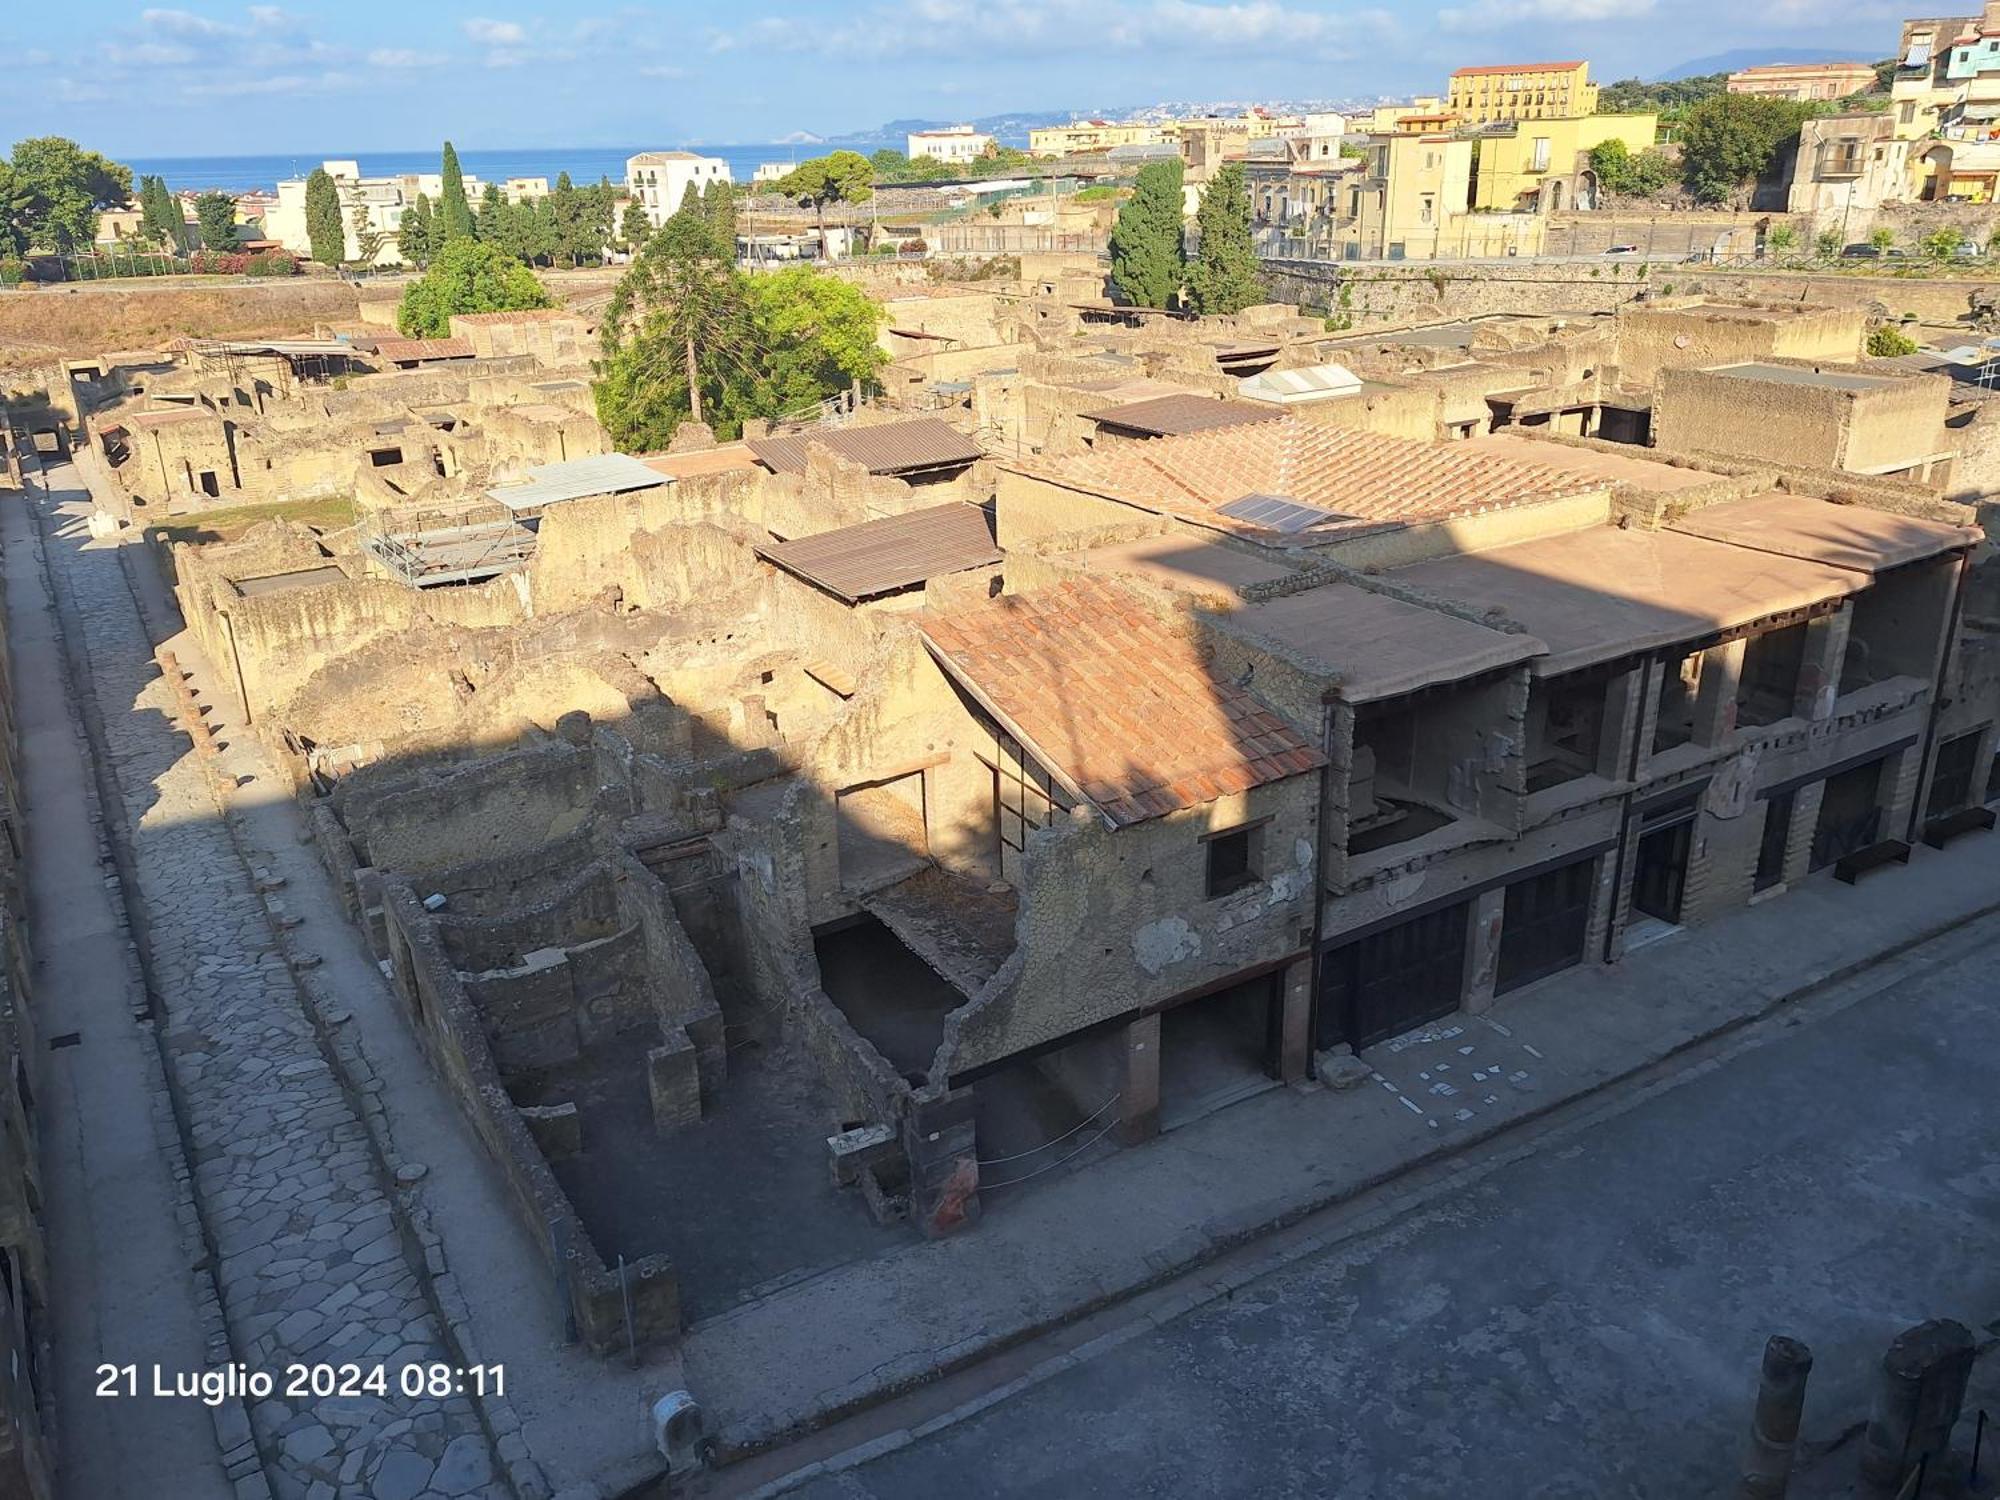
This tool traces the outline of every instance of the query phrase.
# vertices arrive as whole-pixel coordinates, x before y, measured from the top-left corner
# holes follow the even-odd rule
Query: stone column
[[[1800,1428],[1807,1381],[1812,1367],[1812,1353],[1804,1343],[1784,1336],[1772,1336],[1765,1349],[1749,1445],[1744,1458],[1738,1500],[1785,1500]]]
[[[1464,978],[1462,992],[1462,1008],[1468,1013],[1477,1014],[1489,1008],[1495,996],[1499,950],[1503,935],[1505,887],[1495,887],[1478,893],[1471,903]]]
[[[1793,708],[1794,716],[1812,721],[1821,721],[1831,717],[1838,693],[1853,616],[1853,604],[1849,599],[1835,612],[1809,621]]]
[[[1607,687],[1595,772],[1598,776],[1615,781],[1624,781],[1632,764],[1632,742],[1643,732],[1648,734],[1646,707],[1653,680],[1660,670],[1659,663],[1645,663],[1613,678]]]
[[[1160,1049],[1161,1021],[1157,1012],[1130,1022],[1125,1031],[1125,1063],[1119,1110],[1119,1139],[1126,1144],[1135,1144],[1156,1136],[1159,1130]]]
[[[1747,640],[1740,637],[1705,650],[1703,655],[1694,714],[1693,742],[1706,747],[1720,746],[1735,730],[1737,701]]]
[[[1878,1373],[1876,1391],[1860,1454],[1860,1482],[1855,1493],[1867,1500],[1888,1500],[1897,1495],[1916,1464],[1927,1454],[1941,1454],[1947,1449],[1951,1431],[1959,1415],[1977,1349],[1970,1333],[1962,1324],[1949,1320],[1932,1320],[1905,1331],[1893,1341]]]
[[[1311,1050],[1312,990],[1313,962],[1309,955],[1299,957],[1286,966],[1281,977],[1281,1007],[1278,1067],[1280,1081],[1288,1084],[1300,1083],[1306,1078]]]
[[[972,1089],[964,1087],[941,1098],[912,1104],[904,1122],[904,1144],[909,1164],[911,1217],[926,1238],[939,1238],[976,1221],[980,1214],[979,1185]]]

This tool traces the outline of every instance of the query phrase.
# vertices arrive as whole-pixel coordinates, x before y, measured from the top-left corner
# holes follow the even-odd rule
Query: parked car
[[[1902,259],[1909,259],[1909,252],[1902,248],[1894,246],[1883,247],[1868,243],[1856,243],[1845,246],[1840,253],[1842,258],[1859,259],[1885,258]]]
[[[1622,244],[1610,246],[1601,253],[1607,256],[1620,256],[1635,255],[1640,253],[1640,247],[1633,244]]]

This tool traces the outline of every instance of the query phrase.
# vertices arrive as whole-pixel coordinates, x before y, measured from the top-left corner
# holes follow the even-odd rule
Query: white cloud
[[[279,75],[221,81],[190,81],[182,85],[181,93],[188,98],[313,94],[345,91],[354,87],[356,80],[346,74],[331,72],[318,75]]]
[[[1656,0],[1489,0],[1471,8],[1448,8],[1439,13],[1438,21],[1445,30],[1470,33],[1490,33],[1521,24],[1550,23],[1602,23],[1638,19],[1653,12]]]
[[[505,47],[520,46],[527,41],[527,29],[518,22],[475,17],[462,22],[463,33],[473,41],[491,47]]]
[[[669,80],[686,79],[689,75],[688,69],[672,65],[647,65],[637,68],[637,73],[641,76],[658,79]]]
[[[379,48],[368,53],[366,59],[370,66],[381,69],[417,69],[441,66],[450,60],[445,54],[400,48]]]

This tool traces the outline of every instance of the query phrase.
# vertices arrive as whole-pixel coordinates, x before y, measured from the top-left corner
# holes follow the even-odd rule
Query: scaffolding
[[[534,553],[537,534],[496,505],[473,503],[449,507],[417,507],[375,512],[361,523],[361,549],[384,573],[411,588],[422,589],[479,582],[521,569]]]

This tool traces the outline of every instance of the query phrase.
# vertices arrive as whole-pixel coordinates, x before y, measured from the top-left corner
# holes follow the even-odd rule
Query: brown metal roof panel
[[[969,465],[983,456],[982,450],[971,439],[935,417],[847,429],[822,429],[799,435],[749,440],[750,451],[776,472],[805,472],[810,444],[819,444],[879,475]]]
[[[955,502],[783,542],[760,545],[755,550],[767,560],[851,603],[921,584],[931,578],[996,563],[1002,559],[986,515],[978,506]]]
[[[1190,393],[1175,393],[1083,414],[1086,421],[1159,436],[1182,435],[1277,419],[1284,413],[1270,408]]]

